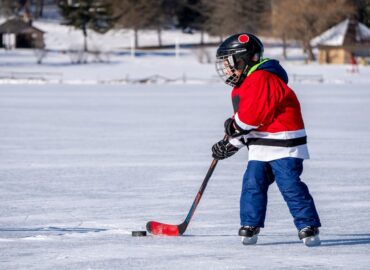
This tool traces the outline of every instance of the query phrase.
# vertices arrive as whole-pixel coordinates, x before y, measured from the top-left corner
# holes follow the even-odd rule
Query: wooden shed
[[[11,19],[6,21],[0,25],[0,47],[9,49],[18,48],[44,48],[45,45],[44,40],[44,31],[43,31],[20,19]]]
[[[311,40],[311,45],[318,48],[318,62],[321,64],[346,64],[351,62],[351,57],[363,57],[367,58],[370,57],[370,30],[367,26],[352,19],[347,19],[326,31],[317,37]]]

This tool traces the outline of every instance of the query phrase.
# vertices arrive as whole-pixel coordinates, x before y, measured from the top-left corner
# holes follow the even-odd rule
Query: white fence
[[[88,79],[86,80],[64,79],[62,73],[44,72],[8,72],[0,71],[0,84],[77,84],[145,84],[205,84],[221,82],[218,76],[214,76],[210,78],[203,78],[189,77],[185,74],[179,77],[171,78],[160,75],[152,75],[147,77],[139,78],[130,78],[127,74],[124,78],[101,80]]]
[[[10,71],[8,72],[4,71],[0,71],[0,82],[5,83],[29,83],[33,84],[52,83],[63,83],[63,73],[49,72],[14,72]]]
[[[208,78],[192,77],[187,76],[184,72],[183,76],[171,78],[155,74],[150,76],[139,78],[132,78],[127,75],[122,78],[102,80],[96,80],[92,79],[86,80],[71,80],[63,78],[63,73],[53,72],[12,72],[0,71],[0,84],[205,84],[222,82],[217,75]],[[319,74],[290,74],[290,80],[295,83],[324,83],[324,77]]]

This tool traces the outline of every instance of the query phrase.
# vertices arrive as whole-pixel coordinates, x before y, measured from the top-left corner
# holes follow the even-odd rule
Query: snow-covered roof
[[[369,28],[365,25],[361,23],[358,23],[357,32],[355,33],[359,35],[359,38],[356,34],[356,39],[359,40],[357,39],[364,40],[370,40],[370,28]]]
[[[19,19],[14,18],[6,21],[0,25],[0,33],[13,33],[17,34],[22,33],[33,31],[37,31],[43,33],[45,32]]]
[[[346,41],[346,37],[349,35],[353,36],[351,42],[363,42],[370,41],[370,29],[365,25],[357,21],[349,20],[351,19],[347,19],[332,27],[324,32],[320,35],[316,37],[311,40],[311,46],[319,46],[317,45],[325,46],[342,46]],[[354,36],[354,41],[353,39]]]

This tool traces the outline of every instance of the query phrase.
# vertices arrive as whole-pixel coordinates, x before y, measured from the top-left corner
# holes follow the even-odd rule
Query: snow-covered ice
[[[301,100],[306,122],[312,159],[307,162],[303,178],[307,182],[316,201],[323,225],[321,232],[322,247],[309,249],[299,242],[290,216],[281,196],[275,186],[271,188],[266,227],[261,233],[258,246],[243,247],[236,233],[239,226],[238,207],[241,178],[247,159],[246,153],[240,153],[235,157],[219,163],[185,237],[173,238],[154,237],[134,238],[129,234],[131,230],[145,229],[145,223],[152,219],[177,224],[184,218],[211,161],[210,145],[222,136],[222,123],[231,111],[226,86],[219,85],[99,86],[44,85],[40,86],[2,85],[0,92],[1,97],[0,172],[1,176],[0,241],[0,261],[3,269],[256,269],[334,268],[345,269],[366,269],[369,263],[370,241],[370,188],[369,169],[370,143],[367,137],[370,131],[368,122],[370,93],[367,85],[293,85]]]
[[[368,138],[370,133],[370,67],[361,67],[358,74],[347,73],[346,66],[303,65],[295,62],[283,62],[290,75],[320,74],[325,81],[290,82],[300,99],[308,134],[311,159],[305,162],[303,180],[307,183],[316,202],[323,225],[321,232],[322,246],[308,249],[298,239],[296,230],[284,201],[275,185],[271,185],[266,225],[260,234],[257,246],[243,246],[237,234],[239,226],[239,197],[242,176],[247,162],[247,151],[242,151],[230,159],[219,162],[189,227],[184,237],[131,237],[131,230],[143,230],[147,221],[152,220],[176,224],[182,222],[186,215],[212,160],[210,150],[212,144],[223,137],[223,122],[232,112],[229,96],[230,88],[219,82],[135,85],[114,85],[97,83],[98,78],[116,79],[126,73],[138,78],[156,74],[177,78],[186,72],[188,77],[213,78],[215,72],[212,64],[202,65],[196,62],[190,53],[182,58],[148,57],[132,59],[128,56],[117,56],[109,63],[95,63],[87,65],[54,64],[36,65],[27,53],[1,51],[0,71],[26,72],[30,71],[63,73],[64,79],[77,81],[90,80],[89,84],[65,83],[36,85],[25,82],[12,85],[3,80],[0,88],[0,269],[368,269],[370,262],[370,142]],[[275,55],[273,48],[266,54]],[[55,58],[55,64],[63,58]]]

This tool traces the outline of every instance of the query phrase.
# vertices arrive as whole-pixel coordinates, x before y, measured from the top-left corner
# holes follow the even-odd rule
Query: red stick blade
[[[179,236],[180,234],[178,225],[173,225],[161,223],[155,221],[151,221],[147,223],[146,227],[148,232],[154,235],[173,236]]]

